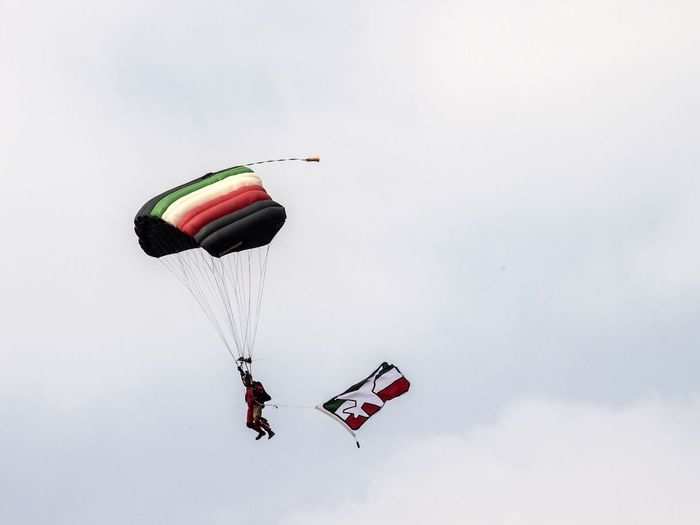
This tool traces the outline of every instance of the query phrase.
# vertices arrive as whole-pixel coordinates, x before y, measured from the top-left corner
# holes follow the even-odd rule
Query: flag
[[[335,418],[340,422],[354,435],[354,431],[358,430],[368,419],[381,410],[386,402],[403,394],[409,390],[410,384],[397,367],[391,364],[384,362],[368,377],[317,407],[321,411]]]

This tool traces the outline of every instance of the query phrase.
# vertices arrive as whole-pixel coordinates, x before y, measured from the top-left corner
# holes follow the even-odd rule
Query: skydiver
[[[247,407],[246,426],[259,433],[255,438],[257,441],[267,434],[269,440],[276,434],[272,430],[267,419],[262,416],[262,411],[265,405],[265,402],[271,399],[265,390],[261,382],[253,380],[252,376],[249,371],[245,370],[241,367],[240,362],[245,362],[250,363],[250,358],[240,358],[237,367],[241,377],[245,389],[245,400]]]

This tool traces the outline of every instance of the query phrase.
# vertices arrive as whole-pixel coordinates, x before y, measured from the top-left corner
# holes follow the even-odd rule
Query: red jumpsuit
[[[256,410],[256,404],[254,396],[253,386],[246,386],[245,395],[245,401],[247,405],[246,425],[250,428],[257,430],[261,429],[260,428],[259,421],[257,421],[260,415],[258,410]]]

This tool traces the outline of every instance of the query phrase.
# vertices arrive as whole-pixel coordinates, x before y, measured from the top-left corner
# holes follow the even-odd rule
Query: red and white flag
[[[369,376],[316,408],[341,422],[354,436],[354,431],[358,430],[367,420],[382,409],[386,402],[403,394],[409,390],[411,384],[402,374],[396,366],[384,362]]]

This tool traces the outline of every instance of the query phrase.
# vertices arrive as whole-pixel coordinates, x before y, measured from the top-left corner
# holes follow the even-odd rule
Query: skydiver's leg
[[[259,423],[262,428],[266,431],[268,435],[268,439],[272,438],[275,434],[272,430],[267,419],[261,416],[259,418]]]
[[[264,436],[265,434],[255,416],[255,411],[254,407],[250,406],[248,408],[246,420],[246,426],[251,429],[257,432],[258,434],[255,439],[257,440]]]
[[[252,420],[255,430],[257,430],[258,434],[255,439],[258,440],[265,435],[264,427],[265,428],[262,424],[261,419],[262,419],[261,414],[262,408],[258,405],[254,405],[252,408]]]

